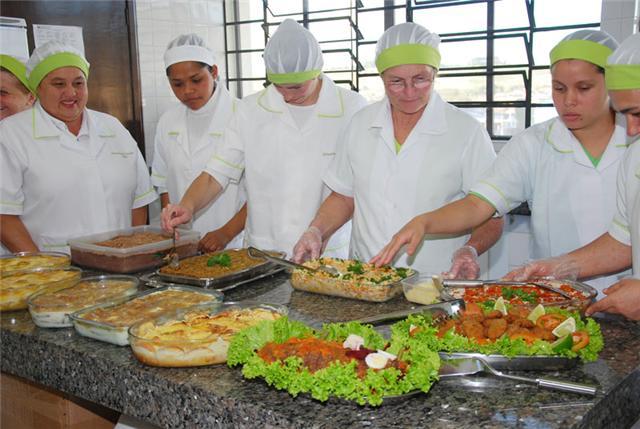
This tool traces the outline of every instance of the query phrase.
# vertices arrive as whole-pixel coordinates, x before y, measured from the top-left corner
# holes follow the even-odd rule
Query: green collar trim
[[[439,51],[430,46],[421,44],[401,44],[386,49],[382,51],[375,61],[378,72],[381,73],[388,69],[399,65],[414,64],[423,64],[432,66],[437,70],[440,66],[441,57]]]
[[[613,51],[608,47],[592,41],[584,40],[568,40],[558,43],[550,52],[550,64],[552,65],[561,60],[570,59],[574,59],[583,60],[604,68],[606,65],[607,58]]]
[[[595,169],[598,165],[602,158],[602,156],[598,157],[596,157],[592,155],[588,152],[584,146],[580,145],[588,158],[591,162]]]
[[[545,133],[544,140],[549,144],[557,151],[561,153],[565,153],[566,154],[575,152],[572,150],[563,150],[556,146],[554,142],[552,141],[550,137],[554,126],[556,121],[552,121],[549,126]]]
[[[640,64],[634,64],[632,65],[607,65],[605,68],[605,79],[607,90],[621,90],[640,89]]]
[[[51,55],[36,65],[28,77],[30,88],[35,92],[38,86],[47,74],[57,69],[64,67],[75,67],[81,70],[87,79],[89,75],[89,63],[83,58],[75,54],[67,52],[62,52]]]

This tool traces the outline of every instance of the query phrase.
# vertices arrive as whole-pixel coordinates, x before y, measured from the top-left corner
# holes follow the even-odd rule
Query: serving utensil
[[[558,380],[540,377],[526,377],[507,374],[494,368],[488,361],[481,357],[474,357],[458,358],[450,357],[446,354],[441,353],[441,366],[439,370],[439,376],[442,378],[457,376],[472,375],[481,372],[487,372],[494,376],[512,380],[536,385],[540,387],[556,390],[588,395],[595,395],[597,388],[591,385],[569,381]]]
[[[168,265],[173,269],[179,268],[179,255],[176,249],[177,228],[174,226],[172,236],[172,247],[165,257],[165,260],[169,261]],[[171,218],[175,217],[175,213],[173,213]]]
[[[528,286],[533,285],[556,293],[568,299],[573,299],[573,297],[568,293],[558,288],[552,286],[545,283],[533,281],[529,282],[510,281],[498,280],[452,280],[446,279],[442,281],[443,287],[451,287],[468,288],[479,287],[487,285],[516,286]]]
[[[282,258],[276,257],[266,252],[261,250],[254,247],[248,247],[248,252],[250,256],[255,257],[261,257],[270,261],[276,264],[284,266],[288,268],[299,269],[305,270],[309,272],[315,273],[320,272],[324,272],[334,277],[338,277],[342,274],[334,267],[326,265],[321,265],[316,269],[305,266]]]

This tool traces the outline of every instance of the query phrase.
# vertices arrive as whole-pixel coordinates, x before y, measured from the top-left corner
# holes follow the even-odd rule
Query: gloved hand
[[[452,266],[448,272],[443,273],[443,277],[447,279],[477,279],[480,272],[480,267],[478,261],[478,255],[476,250],[473,246],[466,245],[456,250],[452,256]]]
[[[504,280],[515,281],[526,281],[531,279],[540,278],[571,280],[576,280],[580,272],[580,268],[578,264],[572,260],[567,254],[554,257],[532,261],[524,265],[513,270],[503,277]]]
[[[323,243],[321,231],[316,226],[310,226],[302,235],[294,247],[292,260],[297,263],[301,263],[308,259],[314,259],[319,257],[322,251]]]

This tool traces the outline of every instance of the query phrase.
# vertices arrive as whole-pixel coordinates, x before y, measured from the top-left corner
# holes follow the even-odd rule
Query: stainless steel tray
[[[453,359],[459,359],[479,357],[484,359],[493,367],[498,370],[529,371],[554,371],[572,369],[579,363],[579,358],[569,358],[558,356],[515,356],[510,358],[502,355],[488,355],[477,353],[471,353],[455,352],[451,353],[443,352],[439,352],[439,355]]]
[[[279,273],[287,269],[283,267],[275,265],[274,264],[269,270],[254,276],[237,280],[231,280],[228,282],[213,282],[209,284],[202,284],[188,283],[189,285],[213,289],[220,292],[224,292],[235,288]],[[181,286],[182,280],[177,279],[174,281],[169,282],[160,277],[157,272],[153,272],[140,276],[140,280],[148,287],[157,288],[171,286]],[[192,277],[191,280],[195,280]]]
[[[260,264],[241,271],[234,272],[225,276],[205,278],[199,278],[187,276],[165,274],[160,272],[160,268],[152,274],[156,275],[159,281],[167,282],[177,284],[184,284],[220,290],[227,290],[237,286],[256,279],[260,276],[270,273],[269,275],[284,269],[271,262],[265,260]],[[280,257],[286,256],[284,252],[268,250]],[[225,249],[228,250],[244,250],[242,249]],[[278,267],[278,271],[274,270]]]

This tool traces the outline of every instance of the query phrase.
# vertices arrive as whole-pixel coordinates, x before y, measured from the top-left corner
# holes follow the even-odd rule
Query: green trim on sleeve
[[[152,173],[152,177],[154,177],[164,180],[166,180],[166,176],[164,176],[154,173]]]
[[[640,89],[640,64],[632,64],[622,65],[615,64],[605,66],[605,79],[607,90],[619,90]]]
[[[493,207],[496,212],[498,211],[495,205],[487,198],[481,194],[477,192],[473,191],[471,191],[467,194],[469,195],[473,195],[479,198],[487,203]]]
[[[568,59],[576,59],[589,62],[603,68],[606,66],[606,61],[613,51],[613,50],[606,46],[589,40],[566,40],[558,43],[550,52],[550,64],[552,65],[561,60]]]
[[[630,234],[630,229],[628,225],[625,225],[620,222],[616,219],[614,218],[612,223],[621,229]]]
[[[6,201],[2,200],[1,202],[0,200],[0,205],[4,205],[18,207],[22,207],[25,205],[22,203],[18,203]]]
[[[134,202],[139,200],[145,197],[153,192],[154,192],[154,188],[152,187],[150,190],[144,193],[139,196],[135,197]]]
[[[244,169],[240,166],[229,162],[223,159],[216,155],[215,155],[211,158],[214,160],[216,160],[232,168],[240,170],[242,170]]]
[[[495,185],[484,180],[482,180],[478,183],[482,183],[488,186],[496,191],[504,201],[508,207],[510,204],[509,200],[503,192],[496,186]],[[479,195],[481,194],[473,193],[475,194],[479,197],[483,199],[486,199],[486,197]],[[495,208],[494,204],[488,201],[491,205]]]
[[[378,56],[375,61],[378,72],[381,73],[388,69],[399,65],[414,64],[423,64],[432,66],[437,70],[440,66],[441,57],[439,51],[431,46],[420,44],[401,44],[383,50]]]

